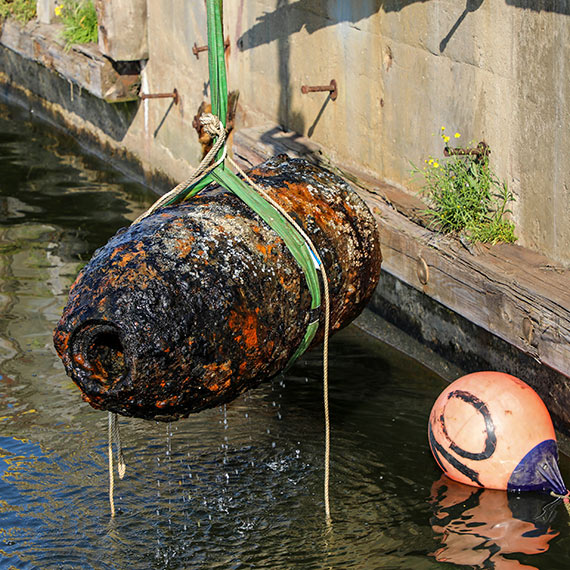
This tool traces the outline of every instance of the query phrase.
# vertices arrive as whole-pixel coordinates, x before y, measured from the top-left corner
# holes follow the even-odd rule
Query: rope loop
[[[228,169],[223,168],[227,153],[226,143],[227,133],[223,121],[227,115],[227,91],[222,20],[223,0],[206,0],[208,26],[209,70],[211,90],[212,113],[201,115],[200,121],[206,133],[216,139],[213,146],[190,176],[156,201],[153,205],[131,224],[136,224],[162,207],[173,204],[198,192],[210,182],[215,181],[235,193],[270,225],[281,236],[304,271],[315,307],[320,306],[321,289],[316,272],[320,269],[325,307],[323,354],[323,393],[325,417],[325,466],[324,489],[325,519],[329,528],[331,523],[329,500],[330,454],[330,424],[328,398],[328,339],[330,331],[330,304],[327,272],[316,248],[311,239],[283,207],[273,200],[262,187],[249,178],[229,156],[228,160],[248,184]],[[120,451],[120,443],[116,415],[109,413],[109,494],[112,517],[115,513],[113,495],[114,487],[112,445],[114,438]],[[261,196],[263,204],[270,204],[279,216],[271,223],[272,214],[267,218],[261,212],[265,206],[254,207]],[[301,353],[306,349],[317,329],[309,327],[302,342]],[[124,475],[124,460],[119,450],[119,476]],[[298,248],[298,236],[305,248]],[[247,185],[254,189],[253,193],[248,191]],[[294,230],[288,230],[287,222]],[[311,261],[307,261],[307,252]],[[280,233],[276,227],[282,228]],[[253,198],[252,194],[260,195]]]
[[[210,113],[205,113],[200,116],[200,122],[207,134],[213,138],[218,137],[226,136],[226,131],[222,122],[217,116]]]

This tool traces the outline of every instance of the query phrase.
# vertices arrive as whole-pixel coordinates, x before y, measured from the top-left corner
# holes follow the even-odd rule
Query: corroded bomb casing
[[[282,371],[303,339],[308,323],[318,318],[321,324],[313,344],[323,340],[324,307],[311,311],[311,296],[302,270],[277,233],[235,195],[218,187],[208,189],[185,203],[164,208],[115,235],[105,246],[97,250],[70,290],[69,299],[54,334],[54,344],[68,374],[81,389],[84,399],[96,408],[147,419],[170,420],[233,400],[237,395]],[[331,333],[341,328],[357,316],[371,297],[379,278],[381,258],[377,226],[368,208],[343,180],[324,169],[282,155],[260,165],[248,173],[304,228],[319,252],[328,273],[331,304]]]

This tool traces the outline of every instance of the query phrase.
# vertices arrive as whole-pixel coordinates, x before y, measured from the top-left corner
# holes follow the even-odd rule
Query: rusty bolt
[[[306,85],[302,85],[301,90],[302,94],[306,94],[314,92],[330,92],[330,100],[336,100],[338,95],[338,89],[336,80],[332,79],[329,85],[311,86]]]
[[[174,88],[173,92],[169,93],[146,93],[140,94],[140,98],[144,100],[145,99],[155,99],[168,98],[172,98],[176,105],[179,103],[180,99],[178,92],[176,88]]]
[[[481,161],[491,153],[490,149],[487,143],[481,140],[475,148],[451,148],[447,146],[444,149],[444,156],[448,157],[451,156],[474,156],[477,161]]]
[[[192,49],[192,53],[197,57],[195,58],[199,59],[199,53],[202,52],[208,51],[208,45],[206,45],[198,46],[195,41],[193,48]],[[230,44],[230,42],[229,37],[227,37],[224,42],[224,48],[226,51]]]

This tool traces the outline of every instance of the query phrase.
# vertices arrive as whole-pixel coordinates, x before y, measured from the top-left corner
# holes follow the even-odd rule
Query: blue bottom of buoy
[[[511,491],[551,491],[558,495],[566,495],[567,491],[558,466],[558,451],[556,442],[551,439],[542,442],[529,451],[517,466],[510,476],[507,489]]]

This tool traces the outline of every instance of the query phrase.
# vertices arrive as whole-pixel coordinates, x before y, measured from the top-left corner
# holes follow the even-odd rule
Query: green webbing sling
[[[321,306],[321,292],[317,270],[319,263],[312,254],[305,240],[288,220],[255,190],[226,167],[223,162],[200,181],[189,187],[176,199],[182,199],[193,196],[214,181],[235,194],[264,220],[281,238],[303,271],[312,298],[311,309],[315,309]],[[212,114],[217,116],[225,127],[227,112],[227,86],[222,18],[223,10],[223,0],[207,0],[208,53]],[[318,329],[319,320],[309,323],[304,337],[288,365],[292,364],[308,347]],[[221,158],[222,149],[217,158]]]

